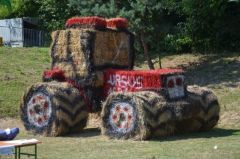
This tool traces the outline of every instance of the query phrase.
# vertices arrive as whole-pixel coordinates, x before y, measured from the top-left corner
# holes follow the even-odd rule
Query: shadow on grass
[[[214,138],[225,137],[235,135],[239,135],[240,137],[240,128],[239,130],[235,129],[228,129],[218,128],[214,128],[213,130],[205,132],[198,132],[190,133],[175,135],[176,136],[160,137],[151,139],[151,141],[171,141],[188,139],[201,138]],[[93,137],[100,136],[101,134],[101,132],[99,128],[87,128],[82,131],[82,132],[74,134],[71,134],[65,137],[73,138],[84,137]]]
[[[222,54],[198,54],[204,56],[199,59],[200,60],[192,63],[184,64],[180,62],[175,64],[177,68],[182,68],[185,70],[187,83],[190,85],[196,84],[202,86],[213,85],[217,85],[219,84],[234,88],[239,86],[240,84],[240,53],[224,53],[226,54],[220,53]],[[140,55],[137,59],[137,66],[141,65],[146,59],[143,55]],[[174,58],[177,62],[176,58],[181,58],[180,55],[185,55],[183,54],[163,54],[162,53],[161,58],[167,58],[175,55],[179,55],[180,56]],[[158,55],[157,54],[153,55],[153,59],[158,59]],[[171,61],[170,58],[169,61]]]
[[[239,58],[238,60],[239,55],[213,55],[205,57],[203,61],[195,65],[193,65],[187,68],[185,68],[186,73],[186,77],[189,84],[197,84],[201,86],[221,84],[231,88],[238,87],[240,84],[240,63]]]
[[[101,134],[101,132],[99,128],[87,128],[83,130],[79,133],[70,134],[70,135],[64,137],[74,137],[72,138],[79,137],[91,137],[100,136]]]
[[[210,131],[204,132],[197,132],[185,134],[182,134],[174,136],[165,137],[155,138],[151,140],[154,141],[169,141],[182,140],[186,139],[203,138],[215,138],[231,136],[236,135],[240,135],[240,128],[239,130],[235,129],[225,129],[219,128],[215,128]]]

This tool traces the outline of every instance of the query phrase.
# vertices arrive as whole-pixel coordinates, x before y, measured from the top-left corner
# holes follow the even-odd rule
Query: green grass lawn
[[[0,48],[0,129],[3,128],[17,126],[21,128],[21,132],[18,138],[36,138],[44,142],[39,145],[39,159],[61,159],[98,158],[102,159],[109,158],[141,158],[145,159],[168,158],[201,158],[205,159],[218,158],[222,159],[229,158],[240,158],[240,53],[233,53],[226,55],[200,55],[196,54],[166,55],[162,56],[162,67],[182,67],[186,72],[187,84],[195,84],[210,88],[215,92],[221,105],[221,115],[218,127],[209,132],[187,134],[164,138],[156,139],[148,141],[132,141],[110,140],[105,137],[100,135],[100,131],[90,124],[82,133],[63,137],[48,137],[36,136],[25,131],[18,117],[18,112],[19,106],[23,93],[28,87],[34,83],[41,81],[42,72],[46,69],[50,68],[50,57],[48,53],[48,48]],[[147,68],[140,55],[137,59],[136,69]],[[158,66],[158,58],[154,59],[156,68]]]
[[[0,117],[4,117],[9,116],[13,117],[18,115],[18,109],[21,97],[26,89],[28,87],[37,81],[41,81],[41,77],[43,70],[49,68],[50,64],[50,57],[48,54],[48,48],[0,48]]]
[[[207,159],[213,158],[222,159],[230,158],[232,159],[240,157],[240,130],[235,130],[215,129],[214,131],[205,133],[198,133],[187,135],[185,135],[150,141],[145,141],[141,142],[137,141],[127,141],[109,140],[96,134],[98,136],[87,137],[83,135],[89,135],[89,133],[94,133],[94,131],[87,130],[80,136],[52,138],[46,138],[38,137],[44,143],[39,146],[39,158],[46,159],[66,159],[70,158],[75,159],[82,158],[111,159],[121,158],[148,159],[160,158],[162,159],[166,158],[167,159],[171,158],[188,159],[193,158],[200,159],[198,158]]]
[[[23,130],[17,138],[36,138],[43,143],[38,145],[39,159],[84,159],[88,158],[95,159],[135,159],[227,159],[239,159],[240,155],[240,130],[236,129],[216,128],[209,132],[204,132],[179,135],[172,137],[161,138],[148,141],[112,140],[100,135],[100,131],[95,128],[87,128],[82,133],[65,137],[49,137],[35,136]],[[33,148],[26,148],[21,151],[29,152],[33,152]],[[13,120],[11,124],[20,126],[19,121]],[[7,123],[10,124],[8,119]]]

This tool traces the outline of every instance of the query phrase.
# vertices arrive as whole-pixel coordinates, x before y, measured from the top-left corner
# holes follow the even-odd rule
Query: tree
[[[10,12],[12,8],[11,1],[11,0],[0,0],[0,6],[4,6],[8,8],[8,9]]]
[[[43,22],[44,24],[44,26],[47,30],[52,31],[58,29],[64,28],[64,26],[66,19],[67,19],[74,15],[76,13],[73,13],[71,8],[70,8],[68,4],[68,0],[60,0],[62,1],[56,0],[37,0],[36,2],[38,3],[39,7],[38,11],[39,17]]]
[[[193,46],[196,51],[202,51],[207,52],[211,51],[228,50],[235,50],[239,49],[240,39],[240,14],[239,10],[240,6],[238,2],[232,2],[224,0],[184,0],[184,10],[187,17],[186,23],[188,28],[188,33],[191,37],[193,41]]]
[[[22,0],[0,0],[0,18],[8,18],[17,17],[18,15],[14,13],[18,13],[22,8],[22,4],[23,4]]]

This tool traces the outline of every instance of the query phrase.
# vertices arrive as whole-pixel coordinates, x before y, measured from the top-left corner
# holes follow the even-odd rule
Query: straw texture
[[[21,118],[23,122],[26,129],[35,132],[33,133],[41,134],[47,136],[61,136],[73,132],[78,132],[82,130],[86,126],[88,115],[87,107],[84,102],[83,97],[80,95],[78,90],[67,83],[63,82],[49,82],[47,83],[38,83],[31,86],[26,92],[23,97],[22,102],[20,108]],[[49,106],[51,110],[51,113],[48,120],[46,125],[40,126],[34,122],[29,119],[29,104],[32,99],[36,94],[40,94],[46,96],[49,100]],[[38,119],[40,114],[45,112],[39,112],[32,115]],[[35,105],[34,109],[37,109],[38,105]]]
[[[133,47],[133,37],[130,33],[126,32],[121,32],[106,30],[108,31],[100,31],[92,29],[68,29],[66,30],[62,30],[56,31],[52,33],[53,42],[51,46],[52,68],[57,68],[63,70],[65,73],[65,77],[76,80],[83,80],[82,84],[87,83],[85,79],[94,78],[101,81],[94,81],[92,82],[98,85],[103,83],[103,77],[96,72],[108,68],[114,68],[131,69],[133,66],[133,60],[134,56]]]
[[[205,88],[196,87],[188,87],[187,93],[187,97],[179,100],[171,100],[167,98],[164,91],[156,93],[151,91],[145,91],[130,93],[113,93],[108,97],[106,101],[103,105],[102,116],[102,133],[112,138],[125,139],[132,139],[143,140],[154,137],[159,137],[172,135],[180,133],[184,133],[200,131],[205,131],[209,130],[214,127],[217,123],[219,118],[219,110],[220,108],[216,96],[209,90]],[[130,103],[134,110],[137,115],[136,119],[134,122],[134,128],[130,132],[124,133],[120,132],[112,126],[109,116],[113,104],[120,101],[124,101]]]

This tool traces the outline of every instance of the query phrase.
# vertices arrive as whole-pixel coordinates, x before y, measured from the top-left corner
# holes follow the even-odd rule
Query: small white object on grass
[[[216,144],[214,147],[215,151],[218,147]]]

